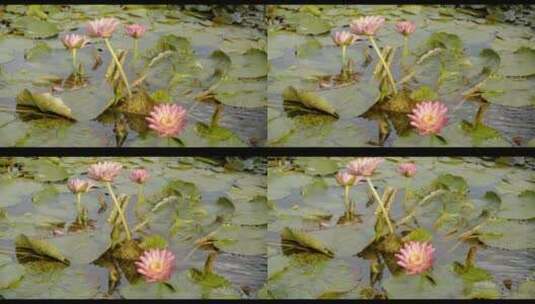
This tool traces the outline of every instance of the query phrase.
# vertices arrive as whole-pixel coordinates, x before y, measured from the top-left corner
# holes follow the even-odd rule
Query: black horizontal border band
[[[187,299],[155,300],[121,300],[117,299],[109,300],[104,300],[100,299],[96,300],[52,300],[41,299],[37,300],[2,300],[2,303],[7,303],[11,302],[16,303],[26,302],[43,303],[71,303],[100,303],[104,302],[125,303],[179,303],[252,303],[256,303],[260,304],[265,303],[303,303],[304,299],[294,299],[290,300],[284,299],[271,300],[251,299],[227,300],[229,299],[219,300]],[[411,299],[387,300],[368,300],[350,299],[344,300],[318,299],[316,300],[307,300],[308,302],[331,303],[415,303],[431,303],[435,304],[458,303],[531,303],[533,300],[513,300],[509,299],[489,300],[476,300],[478,299],[469,300],[465,299],[461,300],[437,299],[415,300]]]
[[[16,156],[28,157],[35,156],[69,156],[92,157],[96,156],[103,157],[109,156],[126,157],[161,156],[171,157],[176,156],[227,157],[275,157],[298,156],[410,156],[484,156],[500,157],[504,156],[513,157],[517,156],[530,157],[535,157],[535,148],[410,148],[312,148],[301,148],[0,148],[0,155],[5,157]]]
[[[535,4],[534,0],[509,0],[506,2],[498,0],[444,0],[440,1],[434,0],[365,0],[358,1],[342,0],[195,0],[130,0],[42,0],[2,0],[0,4],[171,4],[173,5],[194,4],[204,5],[209,4],[229,4],[233,5],[250,4],[262,5],[277,4],[345,4],[349,5],[378,4],[468,4],[504,5],[515,4]]]

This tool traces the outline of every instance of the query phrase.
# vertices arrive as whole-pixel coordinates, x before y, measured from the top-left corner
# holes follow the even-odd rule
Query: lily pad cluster
[[[376,162],[373,174],[365,173],[357,182],[349,183],[349,199],[355,207],[347,209],[345,185],[337,173],[347,167],[347,172],[358,171],[355,159],[348,158],[300,157],[299,158],[271,159],[268,168],[268,197],[273,203],[276,217],[269,225],[268,280],[258,295],[262,298],[276,299],[291,298],[306,298],[310,299],[335,298],[343,299],[450,298],[468,299],[527,298],[526,287],[533,283],[534,247],[529,237],[535,227],[532,212],[535,207],[535,198],[532,191],[534,180],[533,159],[424,158],[386,158],[381,162]],[[422,268],[414,268],[420,263],[428,263],[422,257],[406,249],[408,244],[427,244],[433,247],[430,264],[421,264]],[[385,208],[392,230],[384,216]],[[511,262],[512,256],[524,257]]]
[[[535,52],[533,31],[529,27],[484,19],[452,6],[406,5],[394,6],[338,5],[305,5],[301,6],[271,6],[268,12],[268,55],[271,67],[268,88],[269,109],[268,114],[268,144],[278,146],[527,146],[535,136],[532,126],[520,131],[519,125],[529,126],[534,104],[532,57]],[[448,107],[449,121],[435,141],[417,133],[408,116],[421,102],[439,100]],[[375,18],[384,18],[384,23],[370,35],[356,25],[360,20],[366,22]],[[346,44],[340,37],[348,37],[349,33],[357,34],[358,38],[348,39]]]
[[[266,220],[271,209],[266,200],[264,170],[259,169],[263,163],[261,159],[131,158],[3,158],[1,164],[0,187],[4,193],[0,207],[0,295],[4,298],[59,298],[244,298],[253,297],[265,279],[266,244],[263,239],[267,229]],[[99,179],[86,188],[76,188],[66,182],[73,177]],[[168,252],[166,260],[146,258],[156,252]],[[234,272],[235,268],[250,265],[251,272]],[[119,165],[110,175],[109,162]],[[173,256],[172,265],[166,266],[158,262],[171,261],[168,256]],[[77,205],[80,201],[85,211],[81,213]],[[159,277],[161,270],[169,271]],[[94,164],[99,163],[99,172]]]
[[[3,135],[1,145],[6,146],[238,146],[262,145],[265,138],[265,127],[257,127],[265,118],[266,101],[267,57],[265,50],[266,32],[260,28],[246,26],[260,16],[253,14],[243,20],[232,21],[219,17],[229,15],[225,10],[216,15],[181,6],[124,6],[106,5],[102,6],[80,5],[65,6],[53,5],[7,5],[2,8],[3,27],[0,36],[1,55],[0,92],[1,99],[0,128]],[[176,104],[187,109],[187,124],[176,140],[164,140],[150,130],[146,117],[158,106],[164,104]],[[118,21],[110,35],[101,40],[95,21],[101,19]],[[90,39],[76,40],[74,35],[89,34]]]

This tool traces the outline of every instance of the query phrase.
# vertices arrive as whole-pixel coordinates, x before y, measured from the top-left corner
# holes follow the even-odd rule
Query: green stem
[[[395,83],[389,67],[386,62],[379,49],[377,45],[373,36],[368,36],[369,39],[372,44],[372,45],[378,56],[384,67],[387,74],[389,80],[391,84],[394,94],[397,95],[397,91]]]
[[[404,36],[404,40],[403,53],[402,52],[403,58],[404,58],[408,56],[409,55],[408,42],[408,36]]]
[[[72,56],[72,62],[75,74],[76,72],[77,74],[77,50],[78,49],[74,48],[71,50]]]
[[[404,202],[406,203],[408,199],[409,187],[411,180],[411,178],[405,177],[406,179],[405,185]]]
[[[134,57],[134,61],[137,61],[138,57],[138,39],[134,38],[133,41],[133,45]]]
[[[347,212],[350,212],[349,199],[349,192],[350,188],[349,185],[345,185],[344,190],[344,200],[345,208]]]
[[[389,228],[391,234],[394,234],[394,230],[389,218],[388,214],[384,205],[382,201],[369,178],[366,178],[366,180],[375,198],[378,202],[380,206],[381,210]]]
[[[342,48],[342,73],[346,73],[345,72],[347,68],[347,46],[343,45]]]
[[[138,188],[138,204],[140,204],[144,202],[144,188],[143,184],[140,184]]]
[[[116,64],[127,90],[129,98],[132,94],[130,88],[129,83],[123,68],[114,51],[108,38],[104,38],[105,43],[112,57]]]
[[[131,240],[131,236],[126,219],[126,218],[122,209],[114,193],[110,182],[106,182],[106,185],[119,214],[120,217],[126,233],[127,240]]]
[[[83,212],[81,204],[81,193],[76,193],[77,208],[78,218],[82,219],[80,218],[83,216]]]

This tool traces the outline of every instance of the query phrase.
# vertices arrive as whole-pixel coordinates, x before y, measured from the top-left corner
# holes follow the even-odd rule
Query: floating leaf
[[[143,238],[143,240],[139,246],[145,250],[154,249],[163,249],[167,248],[168,244],[166,239],[159,235],[155,234],[156,235],[151,235]]]
[[[272,275],[262,290],[259,291],[259,298],[284,299],[304,299],[335,298],[339,295],[347,293],[358,284],[354,272],[346,261],[338,259],[331,259],[321,254],[299,253],[290,256],[287,266]]]
[[[50,47],[47,43],[43,41],[39,41],[30,49],[25,52],[24,57],[26,60],[31,61],[42,59],[42,57],[50,53],[52,49]]]
[[[73,264],[88,264],[94,261],[107,251],[111,244],[110,236],[112,232],[108,225],[103,228],[97,231],[91,231],[74,233],[66,236],[56,237],[49,240],[49,243],[59,250],[65,258],[69,260]]]
[[[61,262],[65,264],[69,264],[68,259],[61,253],[59,249],[52,244],[44,240],[32,239],[21,233],[15,240],[15,244],[18,250],[28,251],[32,253],[42,257],[52,259]]]
[[[45,158],[40,158],[38,159],[24,159],[23,163],[24,165],[23,170],[33,176],[37,181],[48,182],[57,182],[66,180],[70,175],[68,171],[57,160],[55,161]]]
[[[487,80],[480,86],[481,96],[482,98],[489,102],[507,106],[518,107],[531,105],[535,105],[535,93],[533,90],[534,82],[530,80],[515,79],[509,78],[492,78]]]
[[[309,38],[302,44],[296,47],[296,56],[299,58],[306,58],[315,55],[321,49],[322,45],[318,40],[313,38]]]
[[[426,101],[435,100],[438,98],[438,94],[431,88],[425,85],[420,87],[416,90],[411,93],[410,96],[411,99],[417,101]]]
[[[329,32],[332,27],[329,22],[319,17],[304,12],[296,14],[291,20],[288,20],[288,22],[295,26],[297,33],[305,35],[317,35]]]
[[[519,194],[505,194],[502,198],[502,202],[499,210],[496,216],[509,219],[528,219],[535,218],[535,192],[530,190],[526,190]]]
[[[535,74],[535,49],[526,47],[522,47],[513,53],[509,53],[502,55],[502,65],[500,68],[500,73],[506,76],[529,76]]]
[[[2,295],[8,299],[14,298],[35,299],[86,299],[95,298],[99,292],[100,282],[95,278],[90,278],[85,267],[63,267],[50,264],[50,266],[41,263],[30,266],[26,266],[24,277],[14,288],[10,288],[2,291]]]
[[[514,294],[513,292],[512,298],[517,299],[531,299],[535,298],[535,280],[528,280],[522,283],[521,283],[518,289]]]
[[[453,299],[462,297],[463,285],[462,280],[451,270],[449,265],[440,265],[433,270],[431,275],[436,284],[434,284],[423,276],[415,275],[411,276],[403,274],[398,276],[392,276],[385,280],[383,284],[389,299],[439,299],[444,298]]]
[[[215,240],[213,245],[220,250],[225,252],[243,255],[266,255],[266,246],[265,238],[267,231],[265,227],[230,225],[225,225],[219,230],[217,232],[214,237]]]
[[[17,97],[17,104],[20,105],[34,107],[42,112],[46,112],[53,113],[66,118],[74,120],[71,109],[67,106],[65,104],[62,99],[54,96],[49,93],[31,93],[29,90],[25,89]]]
[[[257,49],[250,49],[242,55],[236,56],[231,56],[232,65],[229,73],[232,77],[243,78],[257,78],[266,76],[268,72],[267,54],[263,50]]]
[[[119,291],[122,297],[129,299],[238,299],[242,295],[226,283],[224,287],[212,288],[201,284],[203,280],[199,281],[191,275],[190,271],[176,273],[166,284],[162,283],[148,283],[143,280],[138,281],[136,284],[130,284],[121,287]]]
[[[404,242],[413,241],[426,242],[431,240],[432,239],[432,235],[430,232],[423,228],[418,228],[413,230],[408,234],[406,235],[402,238],[403,243]]]
[[[15,205],[21,203],[25,199],[30,197],[35,192],[42,188],[40,184],[28,179],[16,178],[18,179],[0,179],[0,193],[2,193],[0,200],[0,208],[3,208]]]
[[[323,157],[308,157],[306,158],[298,158],[294,163],[301,167],[307,174],[314,175],[327,175],[332,174],[338,171],[339,166],[337,161],[335,160]]]
[[[280,232],[282,241],[289,241],[297,243],[299,246],[327,255],[325,256],[333,257],[335,252],[331,249],[316,237],[309,233],[295,229],[286,227]]]
[[[496,219],[491,219],[477,231],[480,233],[479,238],[482,242],[489,246],[511,250],[518,250],[535,248],[535,238],[526,238],[526,236],[535,234],[535,225],[531,222],[523,222],[511,220],[507,220],[498,218]]]
[[[19,264],[15,263],[7,263],[9,264],[0,265],[0,290],[8,288],[17,282],[23,277],[24,271],[24,267]]]
[[[285,89],[282,94],[284,100],[289,101],[295,102],[299,103],[308,108],[314,109],[328,114],[338,118],[335,108],[325,99],[313,92],[303,91],[290,86]]]

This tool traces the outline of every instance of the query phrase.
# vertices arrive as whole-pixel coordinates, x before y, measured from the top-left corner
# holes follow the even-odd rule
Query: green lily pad
[[[264,225],[270,223],[271,213],[271,209],[269,205],[265,196],[259,196],[254,198],[247,202],[234,202],[235,210],[234,214],[231,221],[233,224],[242,225]]]
[[[66,180],[70,175],[68,171],[64,168],[58,160],[54,161],[50,159],[44,158],[37,159],[23,159],[24,166],[24,170],[34,177],[35,180],[43,182],[57,182]]]
[[[51,113],[56,114],[63,117],[74,120],[71,109],[63,102],[63,100],[48,93],[33,93],[26,89],[17,96],[17,104],[20,105],[34,107],[43,112],[47,112]]]
[[[481,97],[489,102],[507,106],[518,107],[531,105],[535,105],[535,94],[532,89],[534,84],[530,79],[526,80],[507,78],[492,78],[485,81],[480,87],[481,93]]]
[[[517,291],[513,293],[512,298],[517,299],[531,299],[535,298],[535,280],[528,280],[520,284]]]
[[[99,283],[97,278],[90,278],[86,270],[81,267],[58,267],[49,271],[43,271],[36,267],[34,268],[26,267],[23,279],[13,287],[2,291],[2,295],[8,299],[12,298],[37,299],[86,299],[96,297],[99,291]]]
[[[285,227],[280,233],[282,241],[289,241],[297,243],[301,247],[317,252],[321,253],[329,257],[334,257],[334,251],[325,244],[317,237],[312,234],[296,229]]]
[[[327,175],[332,174],[337,172],[339,167],[337,161],[328,158],[322,157],[309,157],[305,158],[299,158],[294,162],[303,169],[304,169],[307,174],[314,175]]]
[[[18,250],[22,250],[31,252],[35,255],[54,260],[67,264],[69,264],[69,260],[61,253],[59,249],[50,242],[43,240],[30,238],[23,234],[20,234],[15,241],[15,244]]]
[[[0,291],[8,288],[17,282],[23,277],[24,273],[24,267],[19,264],[15,263],[7,263],[9,264],[0,265]]]
[[[497,216],[504,218],[511,219],[519,219],[517,220],[535,218],[535,191],[527,190],[517,195],[511,194],[507,194],[502,197],[502,202],[499,210]]]
[[[291,194],[294,190],[299,188],[311,182],[312,178],[304,174],[296,173],[288,173],[268,172],[268,195],[269,199],[273,200],[277,200],[285,197]]]
[[[284,269],[272,275],[264,287],[259,292],[260,298],[281,299],[308,299],[333,298],[337,295],[346,293],[358,285],[356,275],[349,264],[345,261],[336,259],[332,259],[320,254],[301,253],[290,256],[288,266]]]
[[[24,56],[26,60],[31,61],[42,59],[51,52],[52,49],[50,47],[46,42],[40,41],[35,44],[32,48],[26,51]]]
[[[513,53],[509,53],[502,55],[502,65],[500,69],[500,73],[506,76],[529,76],[535,74],[535,49],[526,47],[522,47]]]
[[[507,220],[498,218],[490,220],[478,230],[480,234],[478,239],[487,245],[494,247],[511,250],[518,250],[535,248],[535,240],[532,238],[526,238],[526,236],[533,235],[535,232],[535,226],[533,222],[524,222],[512,220]]]
[[[422,276],[418,275],[411,276],[403,274],[398,276],[392,276],[385,280],[383,284],[389,299],[457,299],[462,297],[463,287],[463,281],[451,270],[449,265],[441,265],[432,271],[432,276],[436,284],[431,283],[429,280]]]
[[[29,198],[33,193],[42,188],[40,184],[28,179],[0,179],[0,193],[2,193],[2,197],[0,199],[0,208],[3,208],[15,205],[21,203],[25,198]]]
[[[314,92],[305,91],[299,90],[291,86],[285,89],[282,94],[284,100],[289,101],[296,102],[301,104],[305,107],[320,111],[333,116],[338,117],[336,110],[329,101]]]
[[[329,22],[321,18],[308,13],[298,13],[292,19],[287,21],[295,26],[297,33],[305,35],[317,35],[329,32],[332,27]]]
[[[234,77],[241,78],[257,78],[266,76],[268,72],[267,58],[267,54],[263,50],[255,49],[250,49],[242,55],[236,56],[231,56],[232,65],[229,74]]]
[[[265,91],[266,89],[266,85],[265,81],[256,80],[256,79],[251,80],[247,79],[227,78],[219,83],[213,92],[215,95],[215,99],[224,104],[237,107],[253,108],[265,106],[267,100]]]
[[[204,280],[198,281],[193,278],[190,271],[183,271],[185,272],[176,273],[166,284],[162,283],[149,283],[142,281],[135,284],[125,286],[120,288],[120,292],[121,296],[127,299],[238,299],[241,297],[240,293],[230,287],[230,283],[225,280],[221,287],[214,288],[209,286],[203,285]]]
[[[108,249],[111,244],[110,236],[112,231],[107,224],[102,230],[77,233],[70,235],[53,238],[49,240],[49,243],[57,248],[61,252],[63,256],[71,262],[71,264],[88,264],[94,261],[104,253]]]
[[[222,251],[236,254],[247,255],[266,255],[266,248],[265,235],[267,231],[265,227],[230,225],[225,225],[219,230],[218,230],[214,237],[215,241],[213,245]]]

